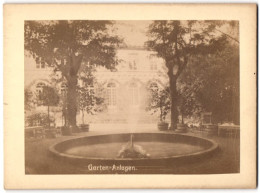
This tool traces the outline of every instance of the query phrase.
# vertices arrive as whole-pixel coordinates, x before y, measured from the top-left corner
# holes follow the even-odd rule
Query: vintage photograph
[[[42,174],[221,174],[240,173],[240,54],[239,21],[235,20],[24,20],[24,69],[25,171],[25,175]]]

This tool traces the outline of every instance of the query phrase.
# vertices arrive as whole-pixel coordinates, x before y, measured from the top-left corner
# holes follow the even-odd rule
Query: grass
[[[192,135],[200,136],[211,139],[217,142],[220,148],[218,152],[207,158],[206,158],[192,162],[176,164],[167,163],[167,164],[160,167],[137,167],[137,170],[133,171],[129,171],[126,173],[147,174],[212,174],[235,173],[239,173],[240,169],[240,143],[239,138],[224,137],[212,136],[212,137],[199,134],[189,133]],[[121,173],[125,173],[125,171],[119,171],[111,172],[111,170],[97,171],[89,171],[86,167],[80,166],[73,164],[68,163],[54,157],[50,154],[48,150],[49,146],[57,142],[76,137],[79,135],[94,135],[96,132],[91,133],[80,133],[74,136],[64,136],[52,139],[25,139],[25,173],[28,174],[82,174]]]

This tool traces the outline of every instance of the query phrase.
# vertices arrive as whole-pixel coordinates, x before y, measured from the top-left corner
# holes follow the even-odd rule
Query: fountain
[[[84,165],[89,163],[112,164],[110,163],[142,165],[158,165],[178,162],[181,163],[185,163],[185,161],[199,160],[204,157],[211,156],[218,148],[218,144],[211,140],[184,134],[178,134],[158,132],[156,133],[136,133],[133,135],[132,133],[112,134],[82,137],[66,140],[52,145],[49,149],[52,155],[62,159],[62,160]]]
[[[143,148],[142,146],[134,144],[134,131],[135,133],[134,128],[137,128],[137,124],[139,112],[139,108],[133,107],[130,106],[128,109],[128,116],[127,120],[128,130],[130,130],[131,134],[130,135],[130,140],[124,145],[123,146],[118,153],[118,158],[148,158],[149,156]]]
[[[132,133],[130,136],[130,141],[125,145],[123,147],[119,152],[118,156],[116,157],[121,158],[148,158],[150,155],[147,153],[146,152],[142,147],[143,146],[137,145],[135,145],[133,140],[134,136]]]
[[[84,165],[91,163],[97,163],[106,165],[109,164],[115,164],[152,165],[172,164],[177,162],[182,164],[188,161],[199,160],[203,157],[211,156],[218,148],[218,144],[211,140],[184,134],[157,132],[153,133],[149,132],[146,133],[134,130],[137,128],[138,114],[138,108],[133,108],[129,109],[127,129],[128,129],[129,133],[112,134],[89,136],[82,137],[66,140],[53,145],[49,149],[52,154],[53,155],[65,161],[76,163],[78,165]]]

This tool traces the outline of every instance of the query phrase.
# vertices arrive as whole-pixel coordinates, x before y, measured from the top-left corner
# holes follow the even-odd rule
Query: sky
[[[128,20],[130,21],[123,20],[119,21],[115,21],[114,29],[115,27],[116,29],[114,33],[115,33],[120,37],[124,39],[124,44],[125,42],[128,47],[134,46],[141,47],[139,46],[143,47],[145,42],[149,39],[148,38],[146,34],[148,30],[148,26],[154,21],[148,20]],[[217,28],[223,32],[237,39],[239,39],[238,31],[237,29],[237,33],[234,31],[230,31],[230,27],[227,27],[227,25],[223,25],[223,26]],[[215,32],[215,33],[219,35],[219,32]]]
[[[152,21],[140,20],[136,21],[116,21],[114,26],[116,29],[115,33],[119,36],[123,38],[124,38],[124,42],[128,45],[126,46],[143,46],[145,41],[149,40],[148,39],[148,36],[147,38],[146,33],[148,29],[149,24],[153,22]]]

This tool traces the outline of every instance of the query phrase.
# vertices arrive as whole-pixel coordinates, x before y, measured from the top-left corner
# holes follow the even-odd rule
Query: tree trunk
[[[64,125],[62,126],[68,127],[69,123],[68,125],[68,115],[67,106],[65,106],[63,110],[63,115],[62,115],[64,119]]]
[[[50,129],[50,122],[49,109],[49,104],[48,106],[48,126]]]
[[[82,110],[82,123],[84,126],[84,110]]]
[[[76,123],[77,107],[77,99],[76,101],[77,95],[76,89],[77,83],[77,76],[75,75],[72,76],[71,75],[68,81],[68,90],[67,97],[68,101],[67,102],[68,106],[67,113],[68,125],[71,130],[69,131],[72,132],[76,132],[78,131]]]
[[[67,64],[60,68],[63,74],[67,81],[68,86],[67,97],[67,101],[66,118],[68,122],[68,126],[67,124],[69,130],[68,133],[74,132],[78,132],[79,130],[77,127],[76,123],[77,107],[77,74],[81,64],[82,58],[84,56],[80,55],[77,55],[73,54],[66,59],[68,59]]]
[[[64,102],[62,112],[62,116],[64,120],[64,124],[63,125],[64,127],[68,127],[69,123],[68,125],[68,112],[67,108],[68,110],[67,106],[68,108],[67,101],[67,92],[66,94],[66,98],[64,98]]]
[[[175,77],[172,75],[170,75],[170,86],[171,102],[171,125],[170,129],[172,130],[176,130],[177,128],[178,118],[177,101],[178,98],[176,84],[176,77]]]
[[[162,108],[162,100],[161,102],[162,99],[160,97],[160,121],[163,122],[163,118],[162,113],[163,115]]]

